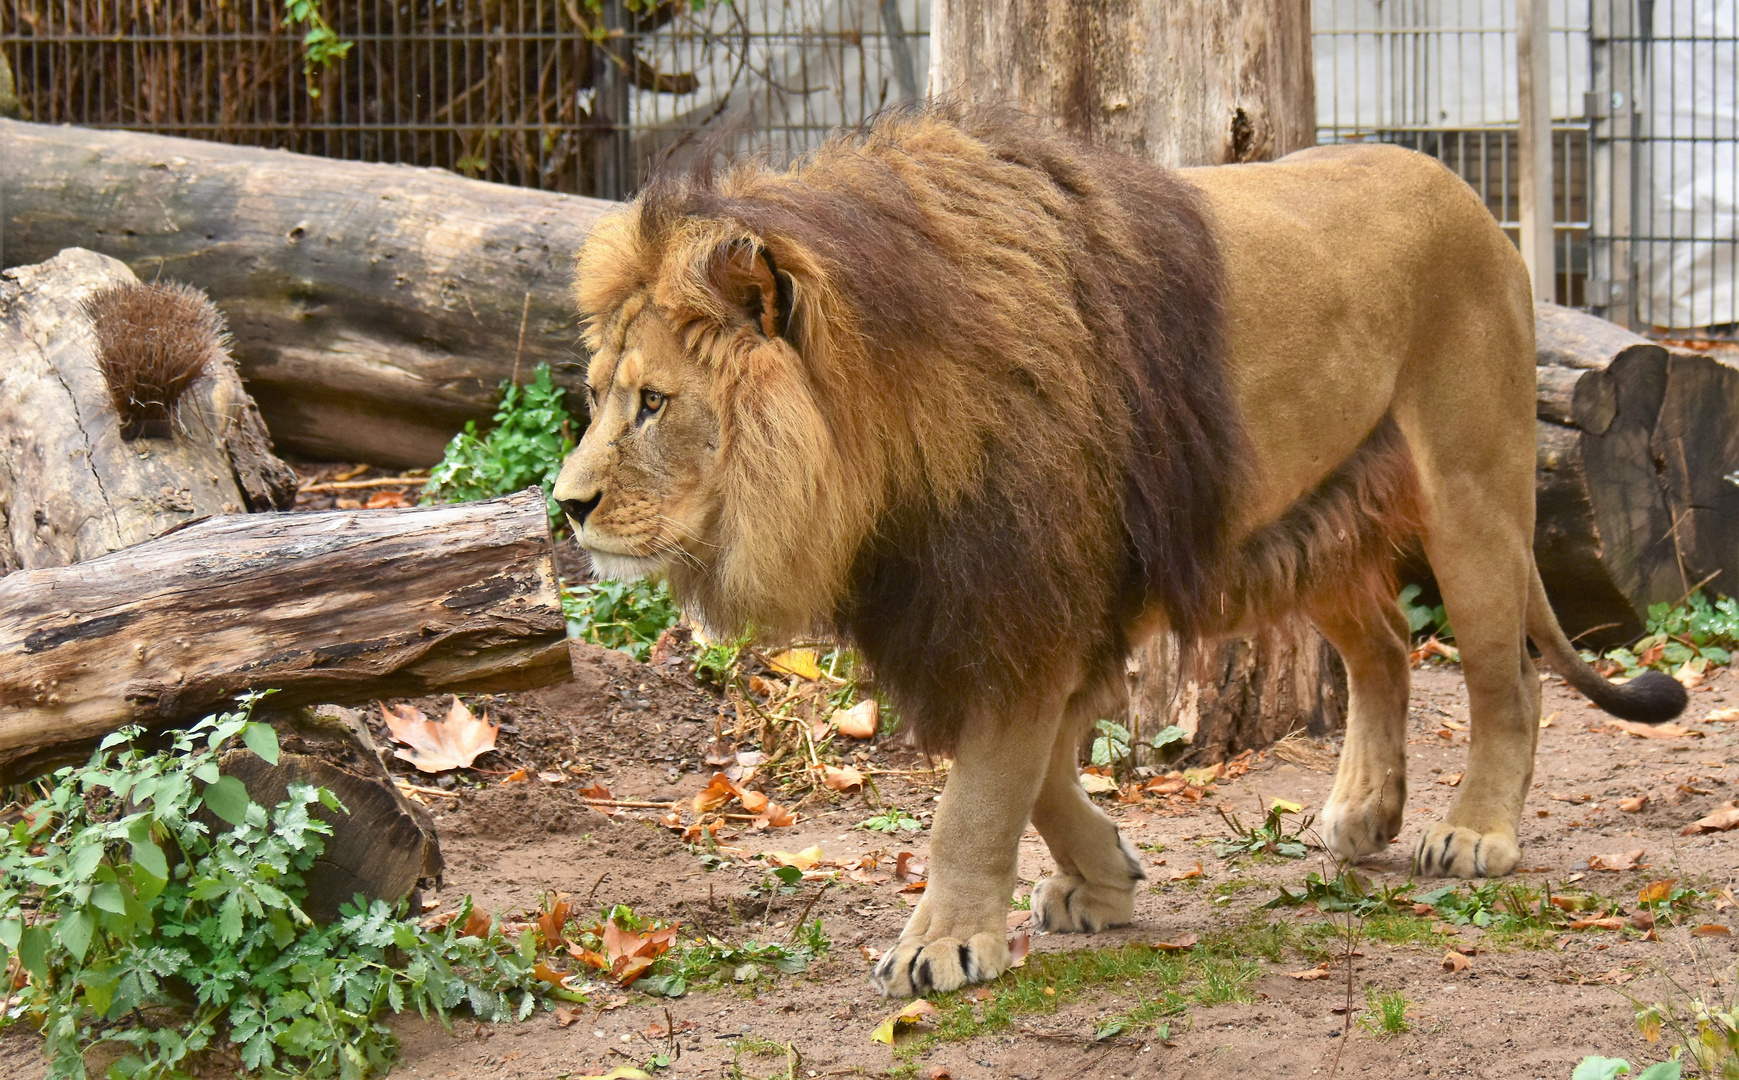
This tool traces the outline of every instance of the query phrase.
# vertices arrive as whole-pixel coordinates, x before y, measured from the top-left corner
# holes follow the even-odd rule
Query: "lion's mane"
[[[631,205],[596,229],[582,257],[577,286],[581,310],[596,319],[648,288],[692,355],[711,368],[722,492],[711,566],[671,568],[676,591],[717,628],[754,624],[785,632],[835,631],[856,645],[924,745],[946,750],[969,710],[995,710],[1069,669],[1120,664],[1136,611],[1157,606],[1173,629],[1190,636],[1220,621],[1230,509],[1246,460],[1223,364],[1221,268],[1205,213],[1193,192],[1170,171],[1044,132],[1023,116],[944,105],[888,115],[783,174],[754,163],[656,178]],[[727,333],[733,313],[725,254],[744,245],[763,251],[791,282],[791,308],[783,342]]]

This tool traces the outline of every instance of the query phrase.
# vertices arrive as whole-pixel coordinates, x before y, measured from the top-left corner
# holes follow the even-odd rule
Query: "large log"
[[[1739,364],[1719,354],[1666,349],[1603,320],[1552,304],[1537,308],[1538,492],[1535,554],[1549,595],[1565,629],[1593,647],[1619,643],[1639,635],[1649,604],[1679,602],[1695,587],[1739,596],[1739,487],[1732,478],[1739,467]]]
[[[10,264],[44,261],[66,247],[82,246],[118,257],[147,281],[161,273],[204,289],[229,318],[236,357],[278,445],[308,456],[407,466],[431,465],[463,421],[491,415],[499,382],[544,361],[557,368],[558,381],[577,388],[580,371],[569,292],[573,258],[591,224],[612,203],[475,181],[433,169],[354,163],[167,137],[0,120],[0,188],[5,194],[0,250]]]
[[[440,507],[218,517],[91,561],[0,577],[0,782],[11,782],[78,753],[95,738],[126,724],[166,725],[198,717],[250,690],[274,689],[273,708],[450,690],[486,692],[537,687],[572,677],[542,495],[532,489],[501,499]]]
[[[92,252],[72,248],[43,263],[8,270],[0,279],[0,573],[77,563],[157,536],[203,517],[288,506],[294,497],[295,475],[275,457],[264,425],[222,346],[222,320],[206,301],[191,291],[144,287],[122,262]],[[162,416],[139,421],[117,408],[107,371],[166,365],[197,372]],[[136,391],[155,403],[156,389]]]

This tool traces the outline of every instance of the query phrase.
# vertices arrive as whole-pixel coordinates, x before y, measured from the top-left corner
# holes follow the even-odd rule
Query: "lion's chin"
[[[631,580],[647,576],[662,570],[664,565],[661,561],[649,558],[588,549],[587,553],[591,560],[594,572],[598,578],[624,580]]]

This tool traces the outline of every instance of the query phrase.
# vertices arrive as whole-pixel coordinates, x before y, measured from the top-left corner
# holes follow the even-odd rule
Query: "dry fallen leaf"
[[[1615,872],[1627,871],[1637,869],[1641,859],[1645,853],[1644,849],[1634,849],[1628,852],[1589,856],[1587,869]]]
[[[873,698],[868,698],[848,708],[835,711],[832,718],[834,725],[841,734],[854,739],[869,739],[875,735],[879,727],[879,702]]]
[[[1676,883],[1677,878],[1666,878],[1651,882],[1639,891],[1638,902],[1644,904],[1656,903],[1667,900],[1671,896],[1673,887]]]
[[[861,787],[865,780],[864,773],[852,766],[836,767],[829,764],[821,767],[823,785],[832,790],[842,792],[850,791]]]
[[[926,999],[918,998],[909,1003],[898,1012],[887,1018],[877,1026],[872,1035],[872,1040],[893,1046],[896,1031],[903,1026],[912,1026],[933,1015],[936,1010]]]
[[[1436,781],[1437,783],[1453,787],[1459,786],[1465,774],[1459,772],[1440,776]]]
[[[678,935],[679,923],[652,930],[644,931],[625,930],[612,920],[606,920],[602,925],[592,927],[590,932],[601,938],[604,946],[603,955],[576,945],[568,945],[569,955],[604,972],[620,986],[627,986],[649,969],[658,957],[669,950]]]
[[[1330,978],[1329,962],[1324,961],[1315,968],[1286,973],[1292,978],[1303,981],[1312,981]]]
[[[540,937],[545,948],[553,950],[564,947],[567,943],[562,930],[572,912],[565,895],[558,893],[551,898],[551,903],[536,921]]]
[[[1690,835],[1706,832],[1731,830],[1739,826],[1739,804],[1728,802],[1721,809],[1690,824],[1680,830],[1680,835]]]
[[[1453,973],[1463,971],[1471,967],[1471,961],[1468,957],[1457,951],[1446,952],[1441,962],[1442,970]]]
[[[372,495],[363,506],[368,509],[409,507],[413,504],[403,491],[379,491]]]
[[[907,851],[899,853],[896,857],[894,871],[894,878],[903,882],[915,882],[925,880],[927,872],[927,864],[921,860],[912,852]]]
[[[1557,793],[1551,793],[1548,797],[1553,800],[1573,804],[1581,804],[1591,801],[1592,796],[1587,794]]]
[[[1704,733],[1675,723],[1645,724],[1609,718],[1606,723],[1607,728],[1627,733],[1637,737],[1649,739],[1670,739],[1686,737],[1703,737]]]
[[[1104,794],[1114,792],[1118,789],[1116,782],[1113,778],[1089,772],[1081,772],[1080,777],[1081,785],[1089,795]]]
[[[1573,930],[1596,929],[1605,929],[1612,930],[1621,929],[1625,923],[1623,919],[1615,917],[1604,917],[1600,918],[1573,920],[1568,927]]]
[[[1694,935],[1707,937],[1714,936],[1730,936],[1733,932],[1731,927],[1721,924],[1704,924],[1696,927],[1691,931]]]
[[[409,751],[399,749],[394,752],[420,771],[434,773],[470,766],[478,756],[494,748],[499,726],[477,718],[455,695],[444,722],[430,722],[421,711],[409,705],[381,706],[386,724],[396,740],[410,747]]]
[[[1193,948],[1199,941],[1199,936],[1191,931],[1176,936],[1172,941],[1152,943],[1151,947],[1157,951],[1168,952],[1187,951]]]
[[[1010,954],[1009,968],[1018,968],[1024,966],[1030,950],[1030,936],[1027,930],[1019,930],[1010,934],[1008,938],[1008,943]]]
[[[806,648],[786,650],[768,658],[768,664],[775,671],[788,674],[793,674],[807,680],[814,680],[822,677],[822,672],[818,665],[815,649]]]
[[[1197,861],[1192,869],[1180,871],[1170,876],[1169,881],[1178,881],[1199,878],[1203,876],[1203,870],[1201,862]]]
[[[923,1074],[924,1080],[952,1080],[952,1074],[945,1065],[934,1064],[926,1068]]]
[[[802,871],[808,871],[817,868],[825,859],[823,848],[819,845],[815,845],[796,853],[777,851],[766,852],[766,861],[775,866],[787,866],[794,867]]]
[[[1558,712],[1555,712],[1542,718],[1539,722],[1539,727],[1543,729],[1553,726],[1557,718],[1561,714]]]
[[[706,788],[695,796],[692,803],[693,811],[698,814],[709,812],[717,809],[737,796],[739,792],[738,786],[724,774],[715,772]]]
[[[1627,797],[1620,800],[1618,805],[1620,810],[1627,813],[1637,813],[1644,809],[1650,801],[1650,796],[1646,794],[1635,796]]]
[[[1739,708],[1722,708],[1709,713],[1704,719],[1710,722],[1734,722],[1739,721]]]
[[[559,1006],[554,1010],[555,1018],[560,1028],[567,1028],[584,1016],[584,1010]]]

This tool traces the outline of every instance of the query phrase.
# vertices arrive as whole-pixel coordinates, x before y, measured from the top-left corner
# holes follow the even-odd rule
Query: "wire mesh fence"
[[[1552,0],[1549,5],[1556,297],[1658,337],[1732,340],[1736,329],[1735,226],[1739,195],[1734,153],[1736,139],[1735,6],[1731,0]],[[1368,139],[1399,143],[1432,154],[1466,179],[1511,234],[1519,227],[1515,4],[1506,0],[1313,0],[1319,142]]]
[[[282,148],[329,157],[437,166],[482,179],[609,198],[622,198],[643,181],[654,156],[705,143],[786,159],[809,148],[834,126],[856,124],[890,104],[920,96],[927,65],[928,0],[775,0],[694,4],[689,0],[352,0],[319,7],[344,51],[327,64],[307,63],[301,25],[286,25],[286,5],[276,0],[0,0],[0,51],[12,68],[28,118]]]

